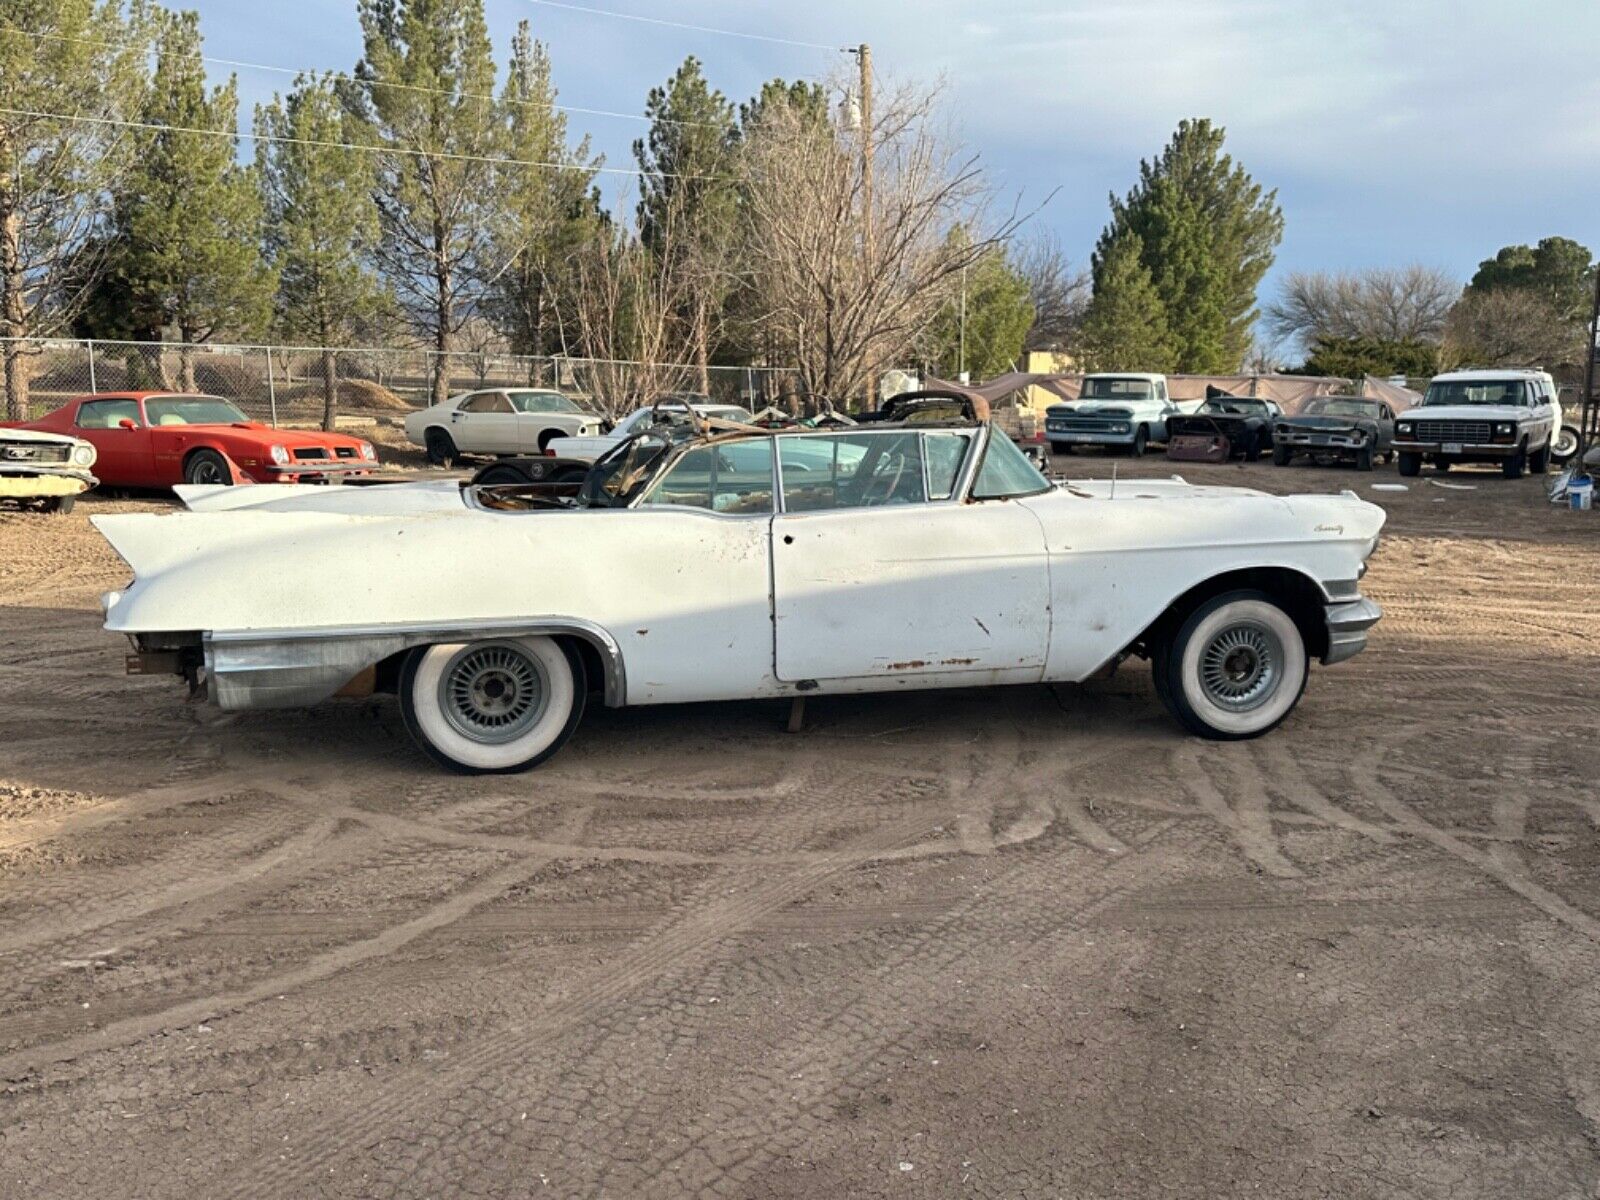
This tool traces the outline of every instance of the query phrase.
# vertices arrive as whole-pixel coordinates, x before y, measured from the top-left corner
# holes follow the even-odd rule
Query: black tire
[[[1272,463],[1277,466],[1287,466],[1291,464],[1294,455],[1288,446],[1274,444]]]
[[[1286,719],[1300,700],[1309,674],[1309,655],[1296,622],[1276,599],[1258,590],[1238,590],[1217,596],[1197,606],[1153,659],[1158,691],[1174,716],[1191,732],[1212,740],[1243,740],[1261,736]]]
[[[1452,460],[1439,456],[1434,458],[1434,465],[1437,471],[1441,473],[1448,473],[1454,464]]]
[[[398,689],[405,726],[417,745],[437,764],[461,774],[508,774],[528,770],[556,754],[577,728],[585,709],[587,681],[581,656],[569,641],[543,636],[417,647],[405,656]],[[498,654],[522,659],[539,679],[538,697],[549,709],[533,709],[529,729],[507,736],[483,723],[480,737],[468,732],[476,698],[483,699],[476,684],[453,684],[451,674],[458,671],[471,672],[473,657]],[[445,691],[461,697],[453,711],[446,709]],[[503,694],[488,693],[497,702]],[[513,688],[511,705],[519,699]]]
[[[449,433],[440,428],[429,428],[425,434],[425,444],[428,461],[436,466],[449,466],[460,456]]]
[[[1051,455],[1071,456],[1074,452],[1074,448],[1071,444],[1063,443],[1051,443]]]
[[[231,473],[225,460],[218,452],[208,449],[195,450],[184,462],[184,479],[186,483],[196,485],[228,485],[233,482]]]
[[[1530,473],[1537,475],[1547,474],[1551,463],[1551,444],[1547,441],[1545,445],[1529,453],[1527,466]]]
[[[1259,433],[1252,436],[1246,444],[1244,458],[1246,462],[1254,462],[1259,459],[1264,450],[1262,437]]]
[[[588,470],[576,467],[569,467],[557,472],[550,478],[549,482],[556,484],[582,483],[588,476]]]
[[[1374,464],[1374,454],[1371,445],[1360,448],[1356,452],[1354,458],[1356,469],[1360,471],[1369,472],[1373,470]]]
[[[73,511],[76,501],[76,496],[69,495],[45,498],[40,504],[39,511],[48,514],[66,515]]]
[[[1130,457],[1137,458],[1142,458],[1146,451],[1148,443],[1148,428],[1142,424],[1135,430],[1134,439],[1129,448]]]
[[[1502,474],[1505,479],[1512,480],[1521,478],[1528,466],[1528,454],[1526,444],[1520,445],[1514,454],[1502,460]]]
[[[1420,474],[1422,462],[1422,457],[1419,452],[1398,452],[1398,472],[1401,476],[1414,477]]]

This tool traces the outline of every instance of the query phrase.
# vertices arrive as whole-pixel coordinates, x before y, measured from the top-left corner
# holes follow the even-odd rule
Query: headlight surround
[[[77,465],[85,467],[91,466],[96,460],[97,456],[96,448],[92,444],[85,442],[75,446],[72,452],[72,461]]]
[[[1112,426],[1113,432],[1120,433],[1128,433],[1131,427],[1126,423],[1117,423]]]
[[[280,465],[284,465],[288,463],[289,459],[289,454],[286,448],[279,444],[273,444],[269,450],[270,457],[275,464]]]
[[[364,441],[360,443],[360,456],[364,461],[375,462],[377,458],[375,447],[369,442]]]
[[[1413,431],[1413,425],[1409,422],[1397,424],[1396,429],[1397,433],[1404,435],[1411,435]]]

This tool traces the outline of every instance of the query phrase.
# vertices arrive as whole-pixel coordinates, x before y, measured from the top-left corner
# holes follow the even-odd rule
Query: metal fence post
[[[275,429],[278,425],[276,402],[274,373],[271,347],[265,347],[266,370],[269,398],[269,405],[271,416],[271,424]]]
[[[92,339],[85,339],[88,358],[88,366],[89,388],[91,393],[97,393],[94,351],[94,343]]]

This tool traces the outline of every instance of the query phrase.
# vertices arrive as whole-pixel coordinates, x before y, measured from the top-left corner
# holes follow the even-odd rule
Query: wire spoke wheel
[[[1200,654],[1200,680],[1205,696],[1219,707],[1232,712],[1246,712],[1259,707],[1272,697],[1282,677],[1284,650],[1275,633],[1265,626],[1250,621],[1229,625],[1216,632]]]
[[[454,655],[444,668],[438,686],[438,705],[451,726],[464,737],[481,744],[496,745],[514,741],[540,720],[549,702],[550,682],[541,663],[518,644],[508,641],[469,645]]]

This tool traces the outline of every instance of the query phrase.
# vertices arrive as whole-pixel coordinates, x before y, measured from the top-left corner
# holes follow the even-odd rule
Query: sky
[[[808,0],[573,0],[573,4],[827,46],[870,44],[880,78],[941,85],[952,130],[985,164],[1004,197],[1019,196],[1076,262],[1086,264],[1113,192],[1124,193],[1184,117],[1207,117],[1227,128],[1227,149],[1283,204],[1287,230],[1263,300],[1287,270],[1346,270],[1414,262],[1444,267],[1464,279],[1500,246],[1560,234],[1600,249],[1600,4],[1593,0]],[[485,0],[490,33],[503,65],[517,21],[526,19],[550,51],[561,103],[639,115],[648,91],[694,53],[713,85],[738,102],[774,76],[832,81],[853,70],[854,59],[841,52],[626,20],[528,0]],[[349,70],[361,52],[355,0],[187,0],[200,11],[208,55],[287,67]],[[643,121],[573,115],[572,132],[590,134],[610,166],[628,166]],[[288,83],[283,75],[238,70],[244,111]]]

